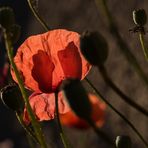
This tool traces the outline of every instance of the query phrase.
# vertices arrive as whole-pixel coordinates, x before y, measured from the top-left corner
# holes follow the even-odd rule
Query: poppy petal
[[[34,93],[29,97],[29,101],[33,111],[34,112],[37,119],[37,120],[41,121],[54,119],[55,111],[55,97],[54,93],[47,94],[43,93]],[[60,92],[58,96],[59,112],[61,114],[63,114],[69,111],[69,107],[65,100],[64,99],[61,93]],[[28,114],[26,108],[24,110],[24,114],[23,118],[25,123],[28,124],[30,123],[30,118],[29,120]]]

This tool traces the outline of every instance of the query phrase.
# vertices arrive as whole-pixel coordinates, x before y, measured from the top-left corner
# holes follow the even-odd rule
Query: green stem
[[[24,100],[27,111],[32,124],[36,135],[40,143],[42,148],[46,148],[47,147],[43,136],[42,131],[40,126],[36,120],[36,119],[33,113],[30,105],[29,102],[27,95],[25,91],[25,89],[19,73],[15,64],[13,60],[13,48],[12,43],[8,34],[6,31],[7,30],[4,30],[4,34],[5,44],[9,60],[12,67],[16,76],[16,78],[18,82],[18,84],[19,86]]]
[[[58,124],[60,136],[63,144],[64,148],[68,148],[69,146],[67,139],[63,131],[63,130],[60,120],[59,114],[58,101],[58,94],[59,93],[55,92],[55,98],[56,112],[57,122]]]
[[[87,119],[87,121],[89,124],[93,129],[98,136],[100,138],[101,138],[108,143],[111,147],[115,147],[115,146],[114,142],[110,139],[111,138],[107,136],[109,135],[107,135],[102,131],[98,128],[97,127],[91,119],[88,121]]]
[[[37,143],[39,144],[38,140],[35,135],[31,128],[30,128],[24,124],[22,117],[22,115],[21,115],[17,112],[16,111],[16,116],[21,125],[29,136]]]
[[[102,65],[103,66],[98,66],[98,70],[99,70],[103,78],[106,83],[107,84],[119,95],[121,99],[122,99],[134,108],[145,115],[147,118],[148,116],[148,111],[142,107],[138,104],[133,101],[132,100],[132,99],[125,95],[116,85],[110,78],[108,75],[108,74],[104,66]]]
[[[46,31],[49,31],[50,29],[43,19],[42,19],[38,13],[34,8],[32,4],[31,0],[27,0],[29,6],[31,10],[36,18]]]
[[[114,21],[113,20],[113,19],[110,12],[109,11],[108,7],[107,6],[106,0],[101,0],[104,11],[109,23],[109,29],[111,33],[115,39],[117,43],[120,48],[119,48],[128,61],[133,67],[139,76],[143,81],[146,85],[148,88],[148,79],[144,72],[143,71],[136,58],[130,50],[129,46],[127,45],[125,41],[123,41],[122,37],[120,35],[117,27]],[[99,9],[99,4],[98,6],[99,0],[95,0],[97,6]]]
[[[140,42],[145,56],[145,57],[148,62],[148,50],[145,45],[144,38],[143,32],[142,34],[140,31],[139,36]]]
[[[133,128],[133,130],[143,142],[145,144],[146,148],[148,148],[148,143],[147,142],[140,133],[128,119],[122,114],[110,103],[104,98],[101,94],[94,86],[86,77],[85,79],[86,81],[93,89],[100,97],[108,106],[122,118],[131,128],[132,130]]]

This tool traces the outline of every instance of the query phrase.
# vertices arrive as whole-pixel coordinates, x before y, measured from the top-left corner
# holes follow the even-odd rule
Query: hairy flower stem
[[[144,53],[144,55],[147,61],[148,61],[148,48],[146,48],[144,40],[144,35],[141,31],[139,34],[139,39]]]
[[[29,6],[35,17],[43,27],[46,31],[49,31],[50,29],[46,23],[45,21],[44,23],[44,21],[40,16],[33,6],[31,0],[27,0]]]
[[[131,128],[143,142],[146,147],[147,148],[148,148],[148,143],[143,137],[141,134],[129,120],[115,108],[111,103],[107,101],[108,100],[104,98],[101,94],[90,81],[86,78],[85,79],[86,81],[92,88],[100,97],[108,106],[122,118]]]
[[[89,124],[93,129],[99,138],[101,138],[105,141],[111,146],[109,147],[115,147],[115,145],[113,141],[112,141],[108,135],[107,135],[97,127],[91,119],[86,121],[89,123]]]
[[[21,125],[29,136],[37,143],[39,144],[38,138],[37,140],[35,133],[32,131],[32,129],[27,126],[26,126],[24,122],[21,114],[17,112],[16,111],[16,116]]]
[[[38,139],[40,143],[41,147],[42,148],[47,148],[47,146],[45,142],[43,134],[40,126],[36,120],[36,119],[33,113],[30,105],[29,102],[27,95],[25,91],[25,89],[19,73],[15,64],[13,60],[13,48],[12,43],[10,39],[9,34],[5,31],[7,30],[4,30],[4,34],[5,44],[9,60],[12,67],[16,76],[16,78],[18,82],[19,87],[21,91],[25,104],[28,114],[34,129],[36,136]]]
[[[102,3],[101,3],[105,14],[107,19],[108,19],[109,24],[109,28],[110,32],[113,36],[115,39],[117,43],[120,48],[119,48],[128,61],[133,67],[141,79],[143,80],[147,87],[148,87],[148,79],[144,72],[143,71],[141,67],[136,59],[136,58],[130,50],[130,49],[126,43],[127,42],[123,41],[122,37],[120,35],[117,27],[114,21],[113,20],[113,19],[110,12],[109,11],[108,7],[107,6],[106,0],[101,0]],[[100,2],[99,0],[95,0],[96,4],[99,10],[99,2]]]
[[[98,70],[99,70],[103,78],[107,85],[108,84],[114,91],[115,92],[120,96],[121,100],[122,99],[131,106],[137,110],[142,113],[147,117],[148,117],[148,111],[142,107],[138,104],[136,103],[130,98],[123,93],[116,85],[110,78],[108,75],[108,74],[105,67],[102,65],[103,66],[98,66]]]
[[[69,148],[70,147],[66,137],[63,131],[62,127],[59,116],[58,102],[58,92],[55,92],[55,98],[56,112],[57,122],[59,129],[59,131],[62,143],[63,143],[64,148]]]

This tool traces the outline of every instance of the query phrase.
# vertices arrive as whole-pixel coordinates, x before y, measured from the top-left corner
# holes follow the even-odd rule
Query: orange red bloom
[[[57,89],[63,79],[70,78],[76,78],[83,79],[88,72],[91,66],[88,63],[84,58],[80,52],[79,45],[79,34],[75,32],[69,31],[62,29],[56,29],[58,30],[53,30],[46,33],[33,36],[32,36],[25,40],[25,42],[20,46],[14,59],[14,61],[23,78],[25,86],[34,91],[42,92],[46,93],[53,92]],[[16,79],[14,74],[12,70],[12,75],[14,79],[15,81]]]
[[[93,121],[94,123],[95,121],[96,126],[101,127],[103,125],[105,118],[105,112],[106,106],[104,102],[100,101],[98,97],[93,94],[89,94],[89,98],[91,103],[92,108],[92,112],[91,117]],[[72,110],[69,110],[67,113],[63,114],[60,115],[60,119],[62,124],[67,126],[76,128],[80,129],[84,129],[89,128],[89,126],[85,120],[81,119],[77,116],[75,114]]]
[[[20,73],[23,80],[25,86],[30,90],[34,91],[34,94],[30,96],[30,103],[33,110],[38,120],[42,121],[43,120],[49,120],[54,118],[55,106],[54,91],[56,91],[63,80],[67,78],[72,78],[83,79],[91,68],[91,66],[85,59],[82,55],[80,51],[79,44],[79,37],[80,37],[78,33],[62,29],[56,29],[58,30],[53,30],[46,33],[32,36],[25,40],[23,44],[19,48],[14,59],[14,61]],[[60,113],[65,113],[69,111],[69,107],[63,99],[64,98],[59,98],[59,109]],[[24,122],[29,123],[30,121],[28,117],[26,109],[24,111]],[[17,82],[13,69],[11,72],[13,79]]]

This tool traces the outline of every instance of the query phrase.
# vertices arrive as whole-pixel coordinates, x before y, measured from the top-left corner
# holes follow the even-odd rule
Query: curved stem
[[[38,13],[34,8],[32,4],[31,0],[27,0],[29,6],[31,10],[36,18],[46,31],[49,31],[50,29],[43,19],[42,19]]]
[[[117,43],[120,48],[119,48],[128,61],[133,67],[139,76],[143,81],[146,85],[148,88],[148,79],[144,72],[143,71],[136,58],[132,52],[131,52],[129,47],[126,43],[122,38],[119,33],[118,29],[114,21],[113,20],[113,19],[110,12],[109,11],[108,7],[107,6],[106,0],[101,0],[102,4],[106,17],[108,20],[109,24],[109,28],[110,32],[113,36],[115,39]],[[100,2],[99,0],[95,0],[96,4],[99,10],[99,6],[98,3]]]
[[[107,85],[108,84],[121,98],[122,99],[134,108],[145,115],[147,118],[148,116],[148,111],[142,107],[138,104],[133,101],[132,100],[132,99],[125,95],[116,85],[110,78],[108,75],[106,70],[104,66],[102,65],[103,66],[98,66],[98,70],[99,70],[103,78]]]
[[[60,136],[63,144],[64,148],[68,148],[69,146],[67,139],[63,131],[62,126],[60,120],[59,114],[58,103],[58,94],[59,93],[55,92],[55,98],[56,112],[57,122],[58,124]]]
[[[146,148],[148,148],[148,143],[143,137],[140,133],[130,121],[122,114],[110,103],[104,98],[101,94],[94,86],[86,77],[85,79],[86,81],[94,90],[106,104],[115,112],[131,127],[132,130],[133,128],[133,130],[143,142],[145,144]]]
[[[115,145],[113,141],[112,141],[108,135],[107,135],[102,131],[98,128],[97,127],[91,119],[86,121],[89,123],[89,124],[93,129],[98,136],[100,138],[101,138],[109,144],[110,144],[111,147],[115,147]]]
[[[139,35],[139,39],[144,53],[146,59],[148,62],[148,48],[146,48],[144,40],[144,36],[143,33],[140,32]]]
[[[16,116],[21,125],[29,136],[37,143],[39,144],[38,139],[37,140],[36,136],[32,130],[32,129],[25,125],[23,121],[22,116],[17,112],[16,111]]]
[[[5,44],[9,60],[10,60],[10,63],[13,69],[16,76],[16,78],[18,82],[18,84],[22,94],[26,107],[28,114],[34,129],[36,135],[40,143],[42,148],[46,148],[47,147],[45,142],[44,137],[42,133],[42,131],[40,127],[40,126],[36,120],[36,119],[33,113],[30,105],[29,102],[24,86],[19,73],[15,64],[13,60],[13,48],[12,43],[8,34],[6,31],[7,30],[4,30],[4,34]]]

